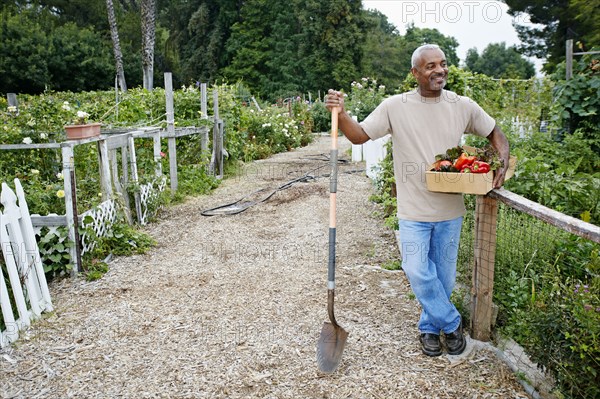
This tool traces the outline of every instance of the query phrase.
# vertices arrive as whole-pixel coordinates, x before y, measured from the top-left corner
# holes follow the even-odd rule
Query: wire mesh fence
[[[463,289],[460,302],[463,312],[473,328],[478,309],[476,301],[482,296],[493,293],[493,305],[489,307],[487,317],[498,337],[509,338],[519,344],[524,350],[516,361],[519,369],[531,368],[531,360],[547,374],[539,373],[536,377],[526,376],[535,388],[547,383],[548,377],[554,380],[557,390],[565,397],[579,398],[598,397],[600,393],[600,248],[596,226],[589,225],[593,235],[592,239],[573,233],[573,226],[556,226],[499,201],[497,220],[491,219],[495,226],[494,242],[482,242],[481,210],[476,213],[475,196],[467,196],[468,209],[463,226],[458,266],[459,284]]]

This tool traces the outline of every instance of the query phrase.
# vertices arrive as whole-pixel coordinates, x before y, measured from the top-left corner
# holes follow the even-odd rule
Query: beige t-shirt
[[[468,97],[460,96],[450,91],[444,90],[439,98],[423,98],[416,90],[387,98],[360,124],[371,139],[375,140],[388,134],[392,134],[394,167],[397,190],[398,218],[415,221],[432,222],[448,220],[464,215],[465,209],[462,194],[452,194],[431,192],[427,190],[425,176],[427,169],[435,160],[435,155],[444,153],[448,149],[459,145],[463,133],[472,133],[486,138],[495,126],[495,120],[486,113],[481,107]]]

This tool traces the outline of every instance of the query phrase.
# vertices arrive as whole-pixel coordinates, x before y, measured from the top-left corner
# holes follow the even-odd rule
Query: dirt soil
[[[212,193],[164,210],[159,221],[144,228],[159,244],[147,254],[112,259],[109,272],[99,281],[90,282],[77,278],[52,282],[50,289],[56,311],[37,322],[17,343],[0,354],[0,394],[4,398],[427,398],[528,398],[526,393],[508,367],[490,351],[471,343],[463,356],[429,358],[421,353],[416,326],[420,309],[402,272],[381,269],[399,257],[394,233],[383,224],[380,207],[368,200],[374,192],[373,182],[362,173],[346,173],[365,168],[364,163],[348,163],[340,166],[337,204],[338,260],[335,308],[338,321],[350,334],[339,369],[330,376],[317,371],[316,346],[323,322],[327,320],[327,256],[329,201],[329,179],[322,176],[276,193],[271,199],[234,216],[201,216],[203,210],[232,202],[261,188],[273,189],[320,166],[313,175],[330,173],[324,157],[329,155],[330,138],[320,135],[310,146],[247,165]],[[341,157],[348,159],[349,142],[341,139]]]

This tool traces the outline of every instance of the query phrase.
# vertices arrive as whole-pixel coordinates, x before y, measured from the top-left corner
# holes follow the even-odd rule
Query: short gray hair
[[[413,52],[411,60],[411,64],[412,68],[415,68],[418,60],[424,51],[437,49],[441,51],[444,51],[436,44],[424,44],[419,47]]]

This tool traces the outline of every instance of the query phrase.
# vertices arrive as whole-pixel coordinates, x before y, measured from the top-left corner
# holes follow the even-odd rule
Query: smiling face
[[[416,62],[416,66],[411,69],[412,74],[418,82],[420,94],[425,97],[435,97],[439,96],[447,81],[448,69],[444,53],[438,49],[427,49],[422,52]]]

